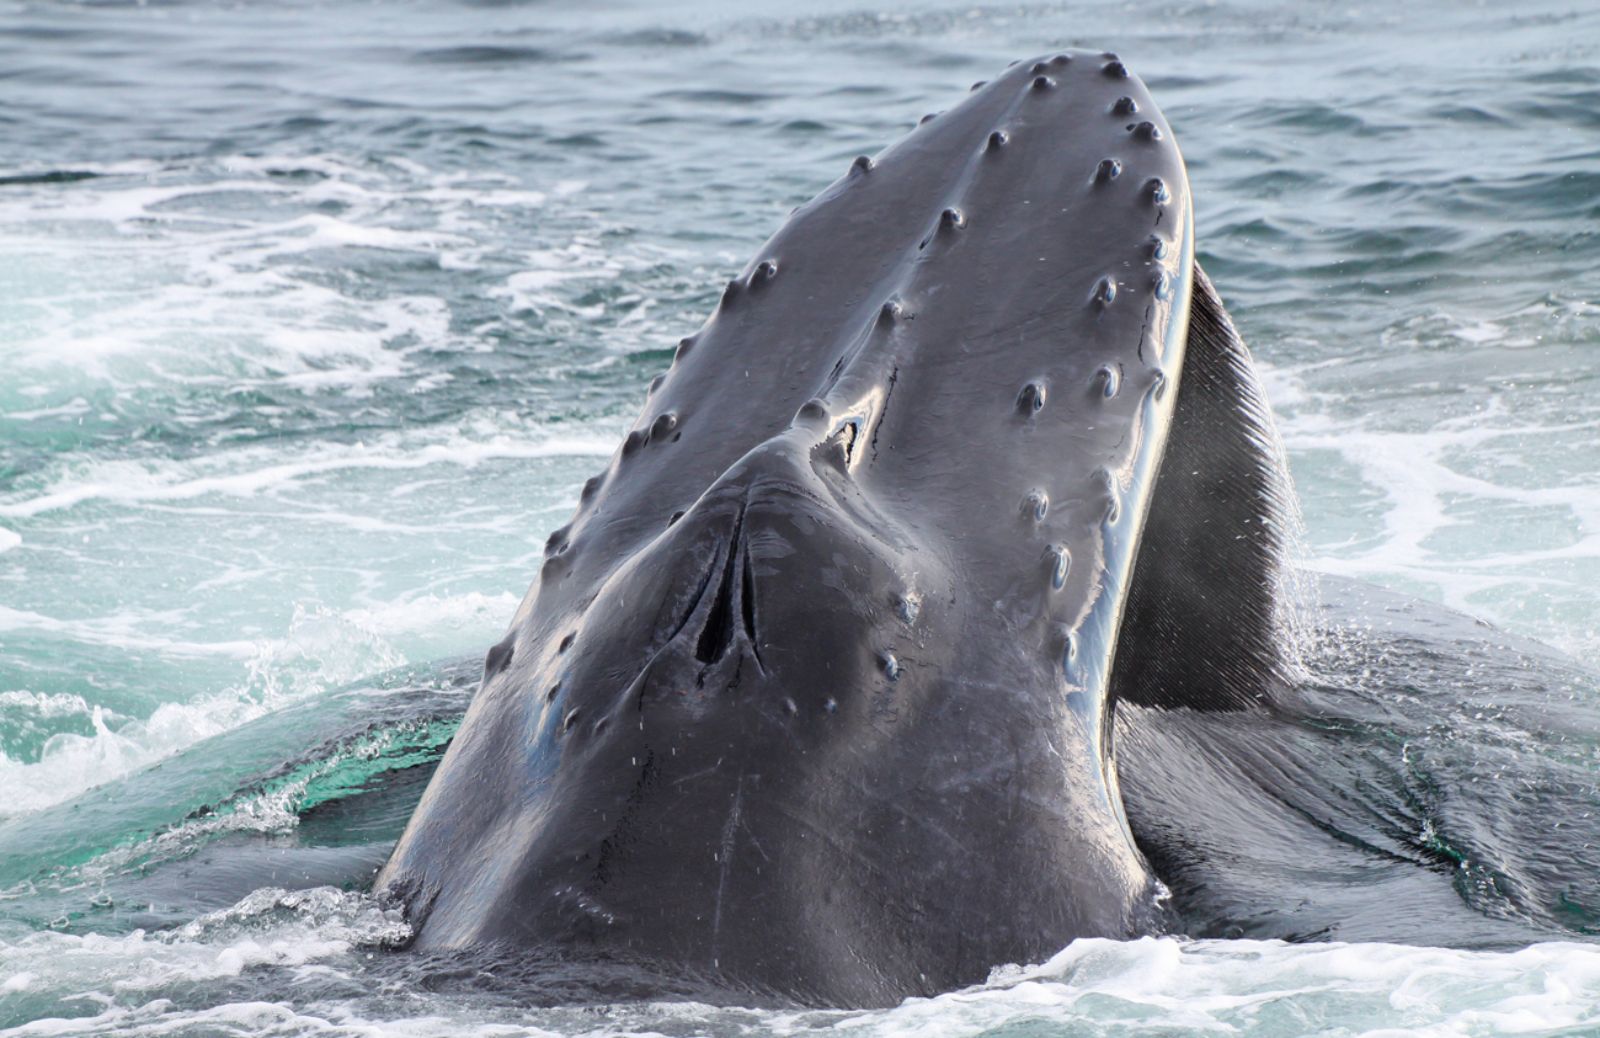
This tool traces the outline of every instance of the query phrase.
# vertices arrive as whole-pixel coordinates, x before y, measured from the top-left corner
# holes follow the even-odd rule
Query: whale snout
[[[922,621],[913,553],[885,538],[885,525],[863,494],[828,466],[825,447],[802,435],[787,435],[756,448],[737,462],[603,590],[589,610],[580,639],[593,688],[573,687],[573,695],[599,694],[620,680],[612,661],[636,660],[624,697],[648,724],[651,713],[678,711],[700,719],[734,704],[787,726],[836,717],[876,686],[899,680],[906,644]]]

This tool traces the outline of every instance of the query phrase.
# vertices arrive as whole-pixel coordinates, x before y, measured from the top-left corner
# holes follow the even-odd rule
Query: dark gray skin
[[[1141,85],[1113,55],[1075,52],[1017,64],[802,206],[727,288],[716,314],[687,340],[606,471],[586,486],[575,519],[551,536],[541,574],[486,664],[483,685],[377,885],[407,902],[419,949],[509,948],[572,959],[624,960],[806,1003],[877,1006],[982,980],[995,964],[1042,960],[1078,936],[1129,937],[1161,928],[1160,887],[1127,827],[1111,739],[1118,698],[1152,707],[1236,708],[1264,695],[1278,674],[1271,624],[1281,478],[1247,356],[1193,256],[1189,184],[1170,130]],[[1193,607],[1224,619],[1190,627]],[[1120,668],[1119,636],[1139,660]]]

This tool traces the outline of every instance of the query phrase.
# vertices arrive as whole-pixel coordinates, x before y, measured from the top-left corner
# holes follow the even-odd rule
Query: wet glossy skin
[[[607,470],[588,485],[574,521],[551,536],[541,575],[486,665],[484,685],[378,885],[408,899],[422,948],[502,945],[645,961],[807,1001],[871,1005],[979,980],[996,963],[1039,959],[1078,935],[1128,936],[1153,927],[1155,883],[1126,826],[1111,752],[1108,686],[1124,602],[1182,367],[1192,276],[1191,212],[1183,164],[1161,115],[1115,56],[1078,52],[1017,64],[802,206],[728,286],[716,314],[684,344]]]

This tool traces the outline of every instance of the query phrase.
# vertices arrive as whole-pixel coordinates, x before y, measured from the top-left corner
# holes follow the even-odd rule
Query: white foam
[[[69,621],[52,618],[33,612],[0,606],[0,631],[61,636],[77,642],[133,651],[151,651],[176,656],[194,657],[217,656],[238,659],[251,659],[258,653],[259,646],[257,642],[235,640],[212,642],[196,642],[141,632],[140,624],[161,621],[162,617],[142,616],[131,611],[110,617]]]
[[[546,191],[525,187],[507,175],[432,171],[413,162],[271,155],[163,168],[140,165],[106,167],[107,177],[63,191],[53,186],[17,185],[0,198],[0,222],[17,272],[0,325],[0,355],[15,372],[0,392],[0,413],[8,395],[36,403],[12,412],[17,420],[66,415],[93,382],[136,397],[172,383],[238,389],[264,383],[283,384],[307,393],[367,394],[378,381],[414,375],[410,355],[420,349],[493,350],[493,339],[455,330],[446,300],[428,295],[351,291],[319,274],[317,253],[333,250],[380,250],[426,257],[453,269],[474,269],[498,249],[496,232],[507,218],[577,194],[583,185],[563,180]],[[588,246],[568,253],[566,261],[610,278],[616,265],[607,251]],[[290,170],[318,173],[319,179],[289,181],[274,175]],[[221,210],[217,196],[239,199]]]
[[[1148,938],[1130,942],[1079,940],[1041,966],[1000,968],[985,986],[926,1000],[912,1000],[892,1011],[848,1020],[849,1029],[884,1035],[961,1035],[1040,1026],[1072,1032],[1303,1034],[1312,1020],[1317,1032],[1356,1036],[1551,1033],[1563,1028],[1600,1027],[1600,946],[1563,943],[1540,944],[1515,952],[1478,952],[1378,944],[1292,944],[1250,941],[1199,941]]]
[[[170,1019],[174,1006],[164,999],[149,1004],[143,994],[234,979],[253,969],[274,968],[304,975],[319,963],[345,956],[358,947],[392,945],[410,933],[396,910],[381,908],[363,896],[326,887],[293,892],[267,888],[253,892],[234,907],[201,917],[173,931],[150,933],[140,930],[123,935],[33,933],[14,943],[0,943],[0,992],[56,991],[70,1003],[85,998],[106,1008],[99,1016],[42,1020],[6,1034],[96,1033],[113,1019],[125,1024],[130,1014],[147,1013],[147,1020]],[[237,1017],[238,1007],[229,1007],[229,1017]]]
[[[1397,586],[1586,657],[1600,647],[1600,614],[1587,590],[1600,575],[1600,473],[1564,460],[1570,444],[1587,443],[1600,431],[1600,413],[1563,396],[1484,393],[1470,412],[1455,392],[1432,401],[1425,397],[1400,408],[1352,408],[1348,355],[1292,368],[1261,367],[1292,464],[1299,473],[1309,468],[1327,473],[1320,478],[1297,480],[1310,530],[1306,563],[1315,570]],[[1432,313],[1404,321],[1382,336],[1387,352],[1516,348],[1525,316],[1521,311],[1499,319],[1459,319]],[[1552,319],[1540,303],[1531,317],[1543,323]],[[1302,354],[1331,352],[1313,343]],[[1563,459],[1551,471],[1549,458]]]
[[[443,629],[480,629],[487,625],[502,625],[511,617],[521,597],[510,593],[494,594],[469,592],[452,596],[426,594],[391,603],[349,610],[344,614],[350,621],[371,629],[382,631],[389,638],[406,634],[436,633]]]
[[[21,535],[5,527],[0,527],[0,554],[19,547],[23,542]]]
[[[297,606],[285,637],[242,644],[249,652],[249,677],[239,686],[189,701],[160,704],[149,716],[111,724],[99,706],[91,707],[92,734],[62,732],[49,737],[34,760],[15,760],[0,752],[0,785],[7,793],[0,805],[0,817],[39,811],[170,756],[202,740],[234,728],[275,709],[407,662],[368,613],[344,616],[325,608]],[[463,604],[447,599],[434,600],[433,615],[475,616],[499,604],[469,599]],[[404,624],[423,625],[430,606],[426,601],[392,613]],[[85,625],[63,625],[64,632],[77,638]],[[155,645],[164,651],[172,651],[171,643]]]
[[[417,990],[332,1001],[300,998],[296,979],[317,976],[360,984],[360,966],[351,952],[403,936],[400,921],[357,896],[324,889],[291,894],[268,889],[171,933],[109,937],[36,934],[0,948],[0,974],[22,991],[70,993],[100,1006],[94,1015],[27,1024],[14,1034],[326,1033],[349,1035],[583,1036],[613,1034],[753,1034],[781,1037],[858,1035],[864,1038],[950,1038],[1005,1033],[1109,1035],[1246,1034],[1275,1038],[1317,1033],[1364,1037],[1588,1034],[1600,1027],[1600,947],[1544,943],[1513,952],[1470,952],[1422,947],[1234,941],[1080,940],[1041,966],[1002,969],[985,985],[877,1011],[753,1010],[682,1002],[543,1009]],[[261,973],[256,990],[239,980],[252,970]],[[182,1003],[149,995],[184,990]]]
[[[488,460],[548,458],[566,456],[609,456],[615,443],[598,437],[548,437],[535,440],[496,432],[480,439],[462,430],[446,430],[443,442],[417,442],[429,432],[387,435],[368,443],[321,445],[309,448],[293,461],[280,461],[282,449],[253,447],[213,453],[197,461],[102,461],[88,463],[77,476],[65,478],[42,492],[0,501],[0,517],[27,518],[96,501],[127,505],[154,502],[185,501],[210,497],[249,497],[317,476],[360,470],[413,470],[439,465],[472,467]]]

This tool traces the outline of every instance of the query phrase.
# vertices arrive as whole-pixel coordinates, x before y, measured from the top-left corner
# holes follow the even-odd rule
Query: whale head
[[[1127,937],[1159,927],[1158,888],[1124,816],[1111,737],[1117,700],[1172,701],[1200,666],[1171,617],[1201,611],[1225,626],[1261,604],[1219,590],[1219,613],[1184,562],[1139,562],[1147,538],[1214,562],[1240,550],[1223,524],[1193,535],[1209,493],[1185,471],[1163,482],[1172,517],[1151,518],[1197,326],[1221,342],[1232,333],[1195,264],[1189,182],[1171,130],[1141,84],[1114,55],[1072,51],[1016,64],[876,157],[861,159],[789,220],[726,287],[714,315],[680,349],[606,469],[586,485],[573,520],[550,536],[542,569],[502,641],[488,654],[483,685],[378,884],[407,898],[420,947],[557,948],[562,954],[630,957],[808,1001],[869,1005],[981,980],[996,963],[1040,960],[1077,936]],[[1182,466],[1213,476],[1215,444],[1257,433],[1198,435]],[[1113,672],[1136,618],[1139,657],[1158,660],[1124,681]],[[1243,412],[1232,398],[1214,407],[1220,425]]]

